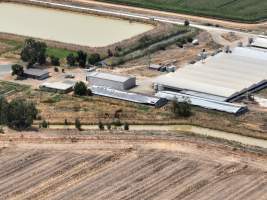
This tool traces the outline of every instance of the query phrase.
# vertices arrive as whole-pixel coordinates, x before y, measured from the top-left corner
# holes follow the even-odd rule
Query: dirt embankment
[[[240,200],[249,199],[266,199],[267,176],[266,172],[267,160],[266,155],[244,152],[237,149],[226,147],[219,143],[180,136],[175,138],[171,136],[147,136],[140,134],[121,133],[120,135],[91,133],[87,135],[65,131],[61,133],[56,132],[30,133],[11,133],[0,136],[0,199],[15,199],[19,200],[28,199],[90,199],[94,200],[107,199],[113,200],[118,199],[162,199],[166,200],[177,199],[235,199]]]

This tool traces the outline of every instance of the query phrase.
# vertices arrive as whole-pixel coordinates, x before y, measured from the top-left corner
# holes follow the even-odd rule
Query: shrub
[[[76,130],[77,128],[80,132],[82,130],[81,127],[81,123],[79,119],[77,117],[75,120],[75,124]]]
[[[82,96],[87,95],[88,90],[86,84],[84,82],[80,81],[81,82],[77,82],[74,87],[74,93],[75,95]]]
[[[13,64],[15,65],[12,65],[11,69],[12,67],[12,76],[17,75],[19,77],[23,76],[24,72],[23,66],[17,64]]]
[[[73,53],[71,53],[67,56],[66,61],[67,59],[67,64],[70,66],[75,66],[76,62],[76,58]]]
[[[111,124],[109,123],[106,125],[108,130],[111,130]]]
[[[48,128],[48,122],[45,120],[43,120],[41,124],[41,127],[44,128]]]
[[[51,55],[50,60],[52,65],[55,66],[60,66],[60,61],[58,57],[52,56]]]
[[[124,130],[128,131],[129,129],[129,125],[130,124],[126,123],[124,125]]]
[[[94,65],[101,60],[100,55],[97,53],[93,53],[95,54],[91,54],[88,59],[88,63],[92,65]]]
[[[42,64],[41,65],[46,63],[46,55],[47,45],[43,42],[36,41],[33,39],[26,39],[23,47],[21,53],[21,58],[24,62],[28,62],[28,66],[32,66],[36,63]]]
[[[32,124],[34,119],[36,119],[38,112],[35,106],[32,102],[29,102],[24,99],[14,99],[9,103],[7,115],[7,125],[11,128],[18,129],[16,130],[21,130],[29,128]]]
[[[185,100],[181,102],[173,101],[172,104],[172,111],[176,117],[190,117],[192,114],[191,109],[191,105],[189,101],[190,100]]]
[[[187,20],[184,21],[184,26],[189,26],[190,24],[191,23]]]
[[[188,43],[192,43],[193,42],[193,38],[192,37],[188,37],[187,40]]]
[[[80,50],[80,51],[77,52],[76,62],[77,61],[79,65],[80,66],[84,68],[86,65],[87,57],[87,53]]]
[[[100,120],[98,124],[99,130],[104,130],[104,125]]]

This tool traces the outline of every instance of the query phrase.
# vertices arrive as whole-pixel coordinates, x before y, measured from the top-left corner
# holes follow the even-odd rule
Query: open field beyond
[[[266,199],[267,180],[266,171],[266,156],[253,153],[246,153],[236,149],[225,147],[221,144],[201,139],[188,138],[184,136],[175,137],[147,136],[126,134],[118,135],[101,134],[93,133],[86,135],[72,134],[65,131],[63,135],[56,133],[44,133],[8,134],[0,136],[0,161],[0,200],[16,199],[20,200],[27,199],[48,199],[52,200],[79,199],[105,200],[126,199],[136,200],[145,199],[162,199],[166,200],[175,199],[209,199],[233,199],[237,200],[254,199]]]
[[[250,0],[197,0],[199,1],[193,0],[167,0],[169,1],[163,0],[145,0],[147,1],[139,0],[100,0],[107,2],[123,4],[135,6],[147,8],[168,11],[184,13],[188,14],[208,16],[213,17],[234,20],[248,22],[253,22],[267,19],[267,11],[266,13],[267,6],[267,1],[257,0],[252,1]]]

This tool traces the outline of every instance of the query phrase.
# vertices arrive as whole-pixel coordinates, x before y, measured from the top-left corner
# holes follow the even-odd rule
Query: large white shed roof
[[[128,76],[124,76],[113,74],[101,72],[90,72],[92,73],[88,73],[87,76],[87,77],[98,78],[108,80],[120,82],[124,82],[134,77]]]
[[[207,59],[203,62],[205,63],[199,62],[193,65],[189,65],[178,70],[174,73],[164,75],[155,80],[155,84],[161,85],[175,89],[192,91],[209,94],[216,96],[223,97],[226,99],[257,84],[261,84],[263,80],[267,80],[267,52],[262,51],[251,48],[236,47],[231,54],[221,53]]]

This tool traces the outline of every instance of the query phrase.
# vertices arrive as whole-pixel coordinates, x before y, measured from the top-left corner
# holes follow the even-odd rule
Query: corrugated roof
[[[177,100],[178,102],[182,102],[186,100],[189,100],[191,105],[199,106],[204,108],[216,110],[234,114],[238,114],[243,112],[247,110],[247,107],[242,105],[225,102],[208,99],[190,95],[180,93],[176,92],[166,91],[161,91],[157,93],[156,94],[157,97],[165,98],[169,100]]]
[[[42,76],[49,73],[48,71],[39,69],[31,68],[24,70],[24,74],[36,76]]]
[[[91,73],[87,73],[87,77],[99,78],[102,79],[115,81],[120,82],[124,82],[134,77],[128,76],[123,76],[114,74],[99,72],[89,72]]]
[[[157,104],[157,103],[162,99],[154,96],[150,96],[142,94],[125,91],[118,90],[110,88],[99,86],[93,86],[89,88],[91,89],[93,94],[109,97],[119,99],[137,103],[153,105]]]
[[[263,80],[267,79],[267,52],[256,50],[252,48],[248,48],[236,47],[231,54],[221,53],[207,59],[206,59],[205,63],[199,62],[193,65],[189,65],[178,70],[174,73],[164,75],[156,79],[155,83],[161,85],[176,89],[193,91],[221,97],[226,99],[239,92],[256,84],[260,84]]]

